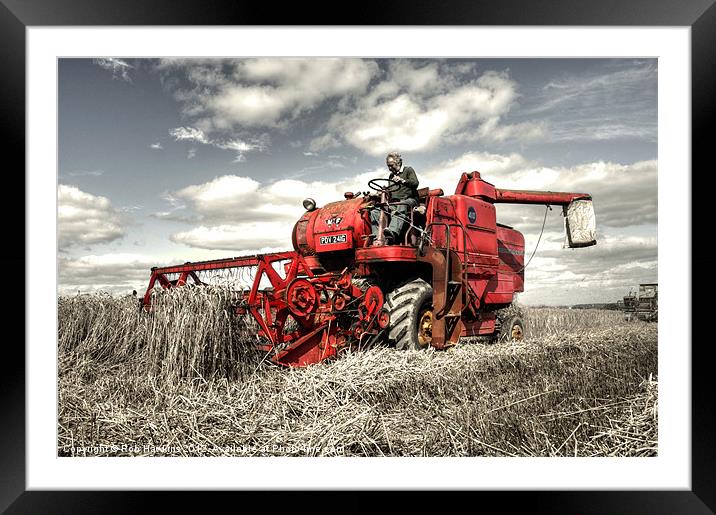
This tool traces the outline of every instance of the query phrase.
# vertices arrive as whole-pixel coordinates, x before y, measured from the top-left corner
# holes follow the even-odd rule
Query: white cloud
[[[658,245],[655,235],[638,237],[615,235],[606,235],[601,238],[596,246],[580,249],[560,249],[557,241],[539,248],[525,274],[525,292],[519,296],[521,301],[532,304],[564,304],[566,300],[575,296],[575,289],[583,290],[577,294],[586,302],[615,302],[626,294],[628,290],[644,282],[656,282],[658,278]]]
[[[82,177],[86,176],[97,177],[102,175],[106,172],[103,170],[79,170],[77,171],[73,171],[66,174],[67,176],[76,177]]]
[[[416,170],[422,186],[429,186],[433,188],[442,188],[447,195],[453,193],[463,172],[479,171],[485,180],[490,182],[490,177],[507,177],[527,166],[528,160],[517,154],[502,155],[485,152],[469,152],[457,158],[446,161],[426,170]]]
[[[262,184],[251,178],[232,175],[221,176],[203,184],[189,186],[164,197],[172,205],[170,210],[153,215],[158,218],[192,223],[194,228],[171,235],[172,241],[194,247],[208,249],[245,250],[267,247],[291,248],[291,232],[296,221],[303,214],[302,200],[311,196],[320,205],[342,199],[345,191],[368,190],[367,183],[369,179],[386,174],[381,170],[333,182],[323,181],[308,182],[295,179],[288,179],[266,184]]]
[[[309,149],[314,152],[318,152],[339,147],[342,146],[340,142],[337,138],[330,134],[324,134],[311,140],[309,144]]]
[[[246,160],[245,154],[254,151],[263,151],[267,148],[264,144],[258,141],[252,143],[237,139],[212,143],[218,148],[228,150],[232,150],[237,154],[233,162],[242,162]]]
[[[162,60],[157,67],[163,74],[182,73],[189,83],[175,90],[175,97],[183,104],[183,114],[194,121],[194,125],[210,133],[218,131],[230,131],[237,128],[275,127],[288,120],[293,120],[303,113],[311,110],[327,100],[363,92],[378,68],[374,62],[357,59],[329,58],[260,58],[236,60]]]
[[[567,168],[555,168],[535,166],[529,166],[506,177],[500,181],[504,188],[578,192],[592,194],[598,225],[621,228],[631,226],[658,223],[657,185],[658,167],[655,159],[626,165],[606,162],[589,163]]]
[[[445,65],[439,68],[437,62],[418,68],[406,60],[391,63],[388,78],[372,87],[368,94],[353,105],[348,105],[333,115],[328,123],[328,133],[315,138],[311,145],[311,149],[322,149],[341,140],[372,155],[379,155],[396,148],[406,151],[428,151],[450,143],[470,141],[502,141],[509,138],[532,139],[543,136],[544,129],[541,125],[530,122],[504,126],[502,119],[518,98],[517,85],[506,73],[487,71],[476,79],[467,79],[459,75],[464,69]]]
[[[643,89],[645,85],[654,86],[657,78],[657,63],[653,62],[632,63],[627,67],[590,75],[570,75],[552,80],[544,86],[544,91],[551,93],[548,100],[533,109],[534,112],[542,112],[566,105],[578,100],[582,105],[589,106],[612,101],[616,98],[625,98],[629,93],[633,93]]]
[[[197,248],[238,251],[263,247],[277,247],[287,249],[291,247],[291,230],[294,223],[278,222],[249,222],[234,225],[200,226],[190,230],[171,235],[171,241]]]
[[[58,280],[60,293],[68,294],[75,293],[79,290],[83,292],[103,290],[115,293],[130,293],[134,289],[142,294],[147,286],[149,281],[151,267],[170,263],[157,263],[156,259],[146,255],[127,253],[112,253],[100,255],[88,255],[75,258],[59,257],[59,276]]]
[[[63,250],[73,246],[88,245],[99,243],[109,243],[125,236],[126,232],[123,219],[119,212],[114,209],[107,197],[97,196],[84,192],[73,186],[59,185],[58,194],[58,247]]]
[[[130,83],[132,82],[130,71],[135,68],[123,60],[116,58],[98,58],[93,60],[94,63],[102,68],[111,72],[114,79],[120,79]]]
[[[642,161],[626,165],[607,162],[595,162],[569,167],[548,167],[527,160],[519,154],[502,155],[501,154],[479,153],[469,153],[424,171],[416,170],[422,186],[441,187],[448,194],[452,194],[462,172],[479,171],[483,179],[494,184],[498,188],[586,193],[592,195],[598,226],[622,227],[657,223],[658,206],[657,201],[657,184],[658,168],[656,160]],[[526,225],[530,227],[541,227],[544,206],[519,206],[497,204],[498,213],[508,225]]]
[[[205,134],[202,130],[192,127],[179,127],[169,130],[169,134],[177,141],[186,141],[195,142],[203,144],[209,144],[210,142]]]
[[[394,90],[395,87],[407,90],[411,94],[423,95],[432,93],[443,90],[451,84],[452,80],[451,74],[441,73],[437,62],[433,62],[423,65],[413,66],[409,61],[403,60],[397,60],[389,62],[389,70],[393,83],[386,82],[378,88],[376,88],[379,96],[381,87],[385,91]]]
[[[288,111],[291,105],[287,98],[283,98],[279,89],[271,86],[246,86],[236,85],[226,89],[215,96],[206,98],[207,107],[212,114],[212,122],[219,129],[229,129],[236,125],[249,126],[270,127],[275,125],[277,120]]]
[[[158,142],[150,144],[150,148],[156,150],[162,150],[163,148],[163,147],[160,142]]]
[[[303,129],[303,134],[312,134],[306,149],[313,153],[347,144],[374,156],[395,148],[415,152],[422,152],[460,143],[502,143],[506,142],[611,140],[628,138],[651,141],[655,139],[656,64],[652,62],[613,63],[600,70],[556,77],[527,98],[521,96],[519,84],[506,71],[483,69],[478,73],[475,64],[449,60],[391,59],[381,61],[347,58],[252,58],[246,59],[163,59],[156,68],[182,107],[182,116],[205,137],[193,139],[207,145],[206,139],[225,141],[241,133],[244,144],[255,145],[250,135],[259,131]],[[238,152],[235,160],[244,161],[245,152]]]
[[[216,139],[211,139],[200,129],[192,127],[177,127],[169,131],[170,135],[177,141],[188,141],[213,146],[220,149],[235,151],[236,155],[234,162],[242,162],[246,160],[245,154],[254,151],[264,151],[267,145],[260,139],[250,142],[239,139],[230,139],[226,140]],[[187,156],[188,160],[192,158],[196,155],[196,149],[190,149]]]
[[[598,141],[632,139],[655,142],[657,137],[657,118],[656,108],[658,73],[656,59],[641,62],[625,61],[612,62],[607,68],[585,73],[567,75],[555,78],[544,86],[542,90],[533,96],[520,112],[521,117],[540,116],[547,128],[548,138],[553,141]]]
[[[410,151],[428,151],[445,144],[471,141],[498,142],[515,139],[522,141],[544,138],[546,125],[527,120],[507,124],[504,119],[519,97],[518,86],[506,72],[485,71],[478,77],[474,66],[443,60],[385,60],[382,67],[375,60],[346,58],[260,58],[232,60],[162,60],[157,67],[182,107],[182,114],[204,138],[194,135],[193,140],[207,144],[206,138],[217,139],[216,134],[291,128],[304,123],[301,116],[320,110],[317,116],[310,117],[315,135],[307,147],[310,153],[348,144],[375,156],[395,147]]]
[[[303,213],[302,200],[309,196],[321,203],[327,203],[343,198],[342,193],[353,188],[366,188],[366,182],[377,174],[369,173],[356,178],[337,182],[314,181],[309,182],[293,179],[288,179],[266,184],[262,184],[252,178],[233,175],[220,176],[206,183],[189,186],[165,196],[176,215],[186,217],[187,211],[195,214],[195,221],[204,225],[252,222],[259,220],[295,220]]]
[[[231,175],[217,178],[205,184],[189,186],[175,193],[176,198],[187,201],[197,212],[210,218],[219,218],[224,216],[233,217],[235,211],[252,202],[252,198],[259,187],[259,183],[253,179]]]

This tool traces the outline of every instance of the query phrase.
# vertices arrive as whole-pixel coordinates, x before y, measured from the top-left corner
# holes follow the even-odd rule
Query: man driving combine
[[[390,172],[389,179],[398,183],[399,187],[391,191],[391,197],[389,209],[390,221],[388,226],[384,231],[387,245],[397,243],[405,222],[410,222],[410,211],[419,204],[417,189],[419,182],[413,168],[403,165],[402,156],[397,152],[390,152],[386,158],[386,164]],[[372,236],[377,238],[381,209],[377,207],[371,210]]]

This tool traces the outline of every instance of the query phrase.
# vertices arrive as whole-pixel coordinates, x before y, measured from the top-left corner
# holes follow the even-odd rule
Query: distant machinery
[[[624,319],[628,321],[637,320],[650,321],[658,321],[658,283],[644,283],[639,285],[638,293],[631,292],[620,301],[617,302],[624,313]]]

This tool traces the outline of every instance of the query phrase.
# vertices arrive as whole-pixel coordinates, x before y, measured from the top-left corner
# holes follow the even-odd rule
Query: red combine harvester
[[[413,209],[397,244],[388,244],[381,235],[389,220],[390,193],[400,185],[389,179],[373,179],[368,183],[373,192],[345,193],[345,199],[317,208],[312,198],[304,201],[305,212],[292,229],[293,251],[199,262],[152,269],[149,286],[141,302],[146,310],[150,307],[152,291],[156,284],[166,289],[192,284],[208,284],[201,277],[222,270],[251,270],[252,285],[239,293],[235,313],[252,316],[259,326],[260,349],[271,353],[273,362],[288,366],[305,366],[335,356],[339,351],[384,340],[399,349],[444,348],[455,345],[461,336],[490,335],[510,340],[521,340],[525,328],[519,316],[502,317],[518,292],[524,291],[524,236],[513,228],[496,222],[495,203],[562,205],[569,248],[595,245],[594,213],[590,194],[496,189],[475,171],[461,176],[454,195],[445,196],[442,189],[419,189],[419,205]],[[381,209],[378,238],[371,237],[370,210],[376,207]]]

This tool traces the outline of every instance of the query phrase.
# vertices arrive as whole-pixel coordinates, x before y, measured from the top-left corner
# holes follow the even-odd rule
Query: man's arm
[[[404,171],[405,176],[404,179],[404,184],[412,188],[417,188],[419,182],[417,178],[416,174],[413,168],[405,166]]]

